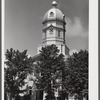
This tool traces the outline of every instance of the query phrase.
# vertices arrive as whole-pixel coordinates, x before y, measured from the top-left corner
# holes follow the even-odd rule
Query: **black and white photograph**
[[[3,53],[4,57],[3,76],[3,93],[2,91],[3,96],[3,100],[90,100],[90,91],[94,87],[90,88],[91,81],[89,81],[91,72],[91,68],[94,67],[92,70],[97,67],[90,63],[90,43],[89,43],[91,39],[90,35],[92,36],[90,29],[89,14],[90,13],[89,6],[89,0],[4,0],[4,49]],[[92,43],[92,47],[97,45]],[[97,75],[93,73],[94,77]],[[95,56],[97,53],[95,50]],[[97,84],[94,88],[96,88]],[[97,69],[95,72],[96,73]]]

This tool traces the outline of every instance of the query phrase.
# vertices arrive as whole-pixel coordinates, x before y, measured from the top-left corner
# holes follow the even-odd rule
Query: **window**
[[[54,13],[52,12],[51,11],[49,17],[54,17]]]
[[[58,37],[60,37],[60,30],[58,30]]]
[[[46,38],[46,31],[44,31],[44,38]]]

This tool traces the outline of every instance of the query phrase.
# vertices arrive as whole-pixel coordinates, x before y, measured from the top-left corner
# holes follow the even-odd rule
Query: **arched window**
[[[46,31],[44,31],[44,38],[46,38]]]
[[[54,13],[52,12],[51,11],[49,17],[54,17]]]
[[[58,30],[58,37],[60,37],[60,30]]]

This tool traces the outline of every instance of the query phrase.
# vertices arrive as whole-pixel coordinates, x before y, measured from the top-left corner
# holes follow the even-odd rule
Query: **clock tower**
[[[43,31],[42,44],[39,48],[38,46],[38,54],[40,49],[41,49],[41,47],[54,44],[57,46],[60,51],[59,53],[61,53],[66,56],[70,55],[69,54],[69,49],[66,45],[65,38],[65,34],[66,30],[65,27],[66,23],[65,20],[65,16],[57,7],[57,3],[58,2],[54,1],[52,3],[52,8],[45,13],[42,24],[43,24]]]

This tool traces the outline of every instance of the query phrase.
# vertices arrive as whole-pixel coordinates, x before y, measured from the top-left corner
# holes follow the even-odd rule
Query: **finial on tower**
[[[53,1],[52,4],[53,7],[57,7],[57,2],[55,1]]]

